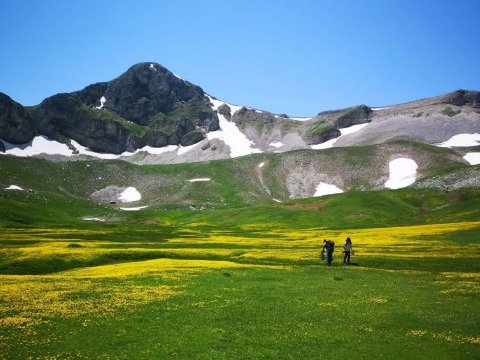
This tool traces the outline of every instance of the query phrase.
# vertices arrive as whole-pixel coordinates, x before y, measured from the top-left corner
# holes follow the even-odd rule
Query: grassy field
[[[0,213],[4,219],[0,233],[0,359],[305,359],[470,359],[480,357],[480,314],[478,309],[480,290],[480,222],[478,218],[478,193],[466,190],[455,194],[426,193],[405,190],[374,193],[354,193],[293,202],[273,207],[243,208],[213,211],[148,211],[122,214],[72,198],[70,205],[64,205],[51,194],[38,193],[38,200],[26,204],[12,197],[0,201]],[[337,246],[332,267],[328,267],[318,259],[323,238],[334,239]],[[352,238],[355,252],[351,259],[360,266],[342,265],[341,245],[348,235]],[[83,215],[108,216],[113,222],[94,223],[78,220]],[[46,216],[40,210],[47,211],[42,196],[50,206]]]

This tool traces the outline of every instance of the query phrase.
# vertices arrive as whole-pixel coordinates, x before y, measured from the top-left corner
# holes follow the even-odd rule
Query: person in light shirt
[[[350,257],[352,253],[353,255],[353,250],[352,243],[350,237],[347,237],[344,247],[344,258],[343,262],[346,264],[350,264]]]

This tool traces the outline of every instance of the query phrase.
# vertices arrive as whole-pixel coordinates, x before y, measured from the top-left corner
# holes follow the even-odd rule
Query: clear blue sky
[[[173,1],[71,0],[1,0],[0,5],[0,90],[24,105],[33,105],[56,93],[78,90],[91,83],[111,80],[136,63],[146,61],[158,62],[212,95],[230,102],[293,115],[312,115],[321,110],[333,109],[363,103],[373,106],[387,105],[441,94],[460,88],[480,90],[480,0],[373,1],[309,0],[273,1],[179,0]]]

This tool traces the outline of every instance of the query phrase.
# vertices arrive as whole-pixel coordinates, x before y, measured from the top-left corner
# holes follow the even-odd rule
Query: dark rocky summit
[[[29,112],[22,106],[3,93],[0,93],[0,138],[8,142],[16,144],[29,142],[34,137],[35,133],[35,126],[32,118]]]
[[[26,143],[36,135],[44,135],[61,142],[67,143],[72,139],[96,152],[120,153],[124,151],[131,151],[146,145],[158,147],[168,145],[191,144],[205,139],[205,132],[219,130],[218,116],[211,108],[203,90],[199,87],[177,77],[165,68],[155,63],[141,63],[133,66],[118,78],[111,81],[90,85],[80,91],[67,94],[58,94],[44,100],[40,105],[33,107],[28,111],[6,95],[0,94],[0,138],[15,144]]]

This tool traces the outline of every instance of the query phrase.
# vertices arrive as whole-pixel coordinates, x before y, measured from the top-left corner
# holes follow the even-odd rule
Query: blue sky
[[[480,1],[459,0],[455,1],[430,0],[404,1],[310,1],[306,0],[288,1],[213,1],[209,0],[195,1],[128,1],[2,0],[0,4],[0,90],[24,105],[33,105],[56,93],[78,90],[91,83],[111,80],[136,63],[146,61],[158,62],[216,97],[230,102],[298,116],[315,114],[319,111],[344,107],[363,103],[373,106],[387,105],[441,94],[461,88],[480,90],[480,28],[478,20]]]

